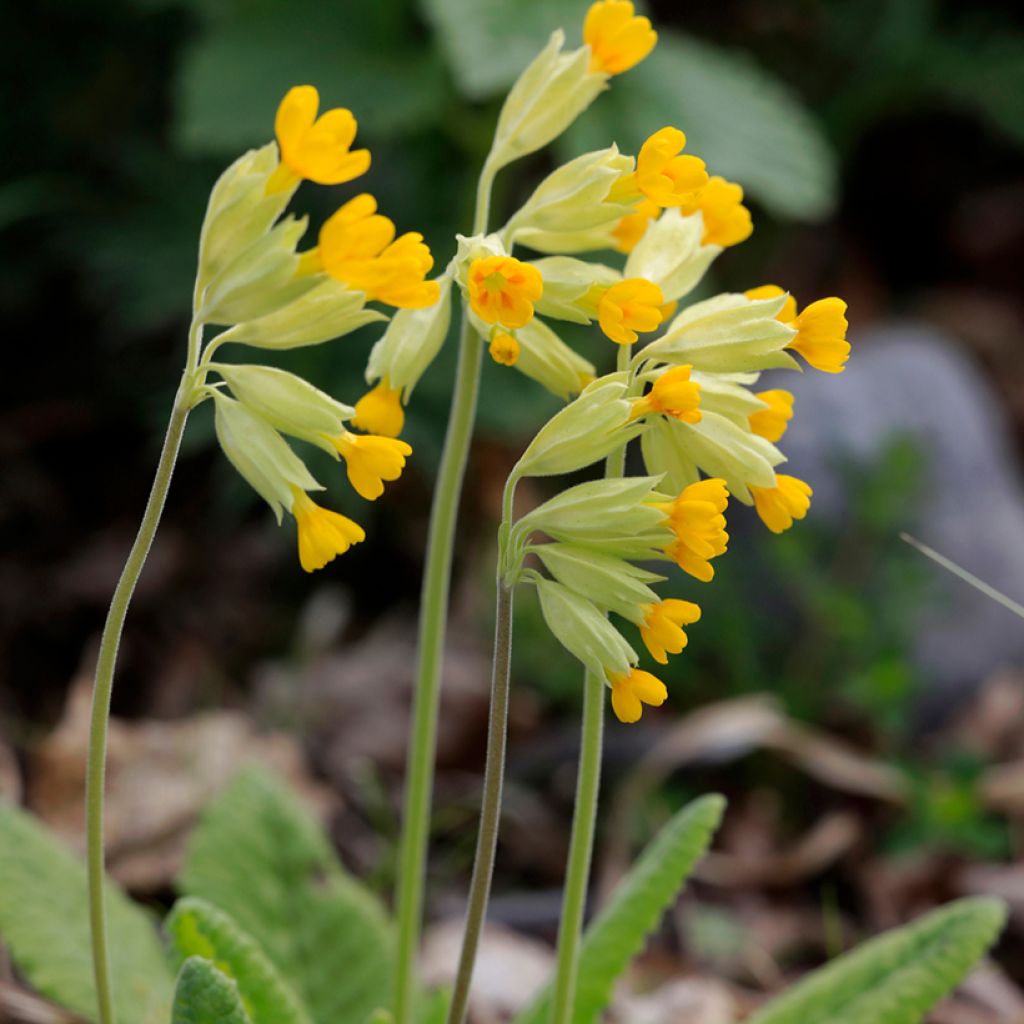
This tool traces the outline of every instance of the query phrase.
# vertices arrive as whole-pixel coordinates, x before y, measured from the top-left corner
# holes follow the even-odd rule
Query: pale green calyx
[[[439,286],[439,300],[429,307],[414,309],[400,309],[393,316],[384,333],[371,350],[366,369],[366,379],[369,384],[386,377],[390,388],[401,391],[403,401],[408,401],[413,389],[439,352],[447,336],[451,318],[451,276],[447,272],[437,279]]]
[[[320,344],[345,335],[367,324],[388,319],[384,313],[366,307],[366,295],[330,278],[320,278],[318,282],[310,278],[312,287],[284,306],[264,316],[237,324],[214,339],[217,346],[229,342],[241,342],[257,348],[281,350]]]
[[[551,36],[547,45],[521,74],[509,92],[501,111],[488,164],[494,171],[518,158],[542,148],[563,132],[606,87],[608,75],[590,70],[591,56],[589,46],[563,53],[564,33],[557,29]]]
[[[661,287],[666,302],[680,299],[691,291],[700,282],[711,263],[722,250],[719,246],[700,244],[703,233],[703,219],[699,213],[683,217],[677,209],[667,209],[657,218],[650,221],[644,234],[630,253],[623,272],[624,278],[646,278]]]
[[[515,330],[515,336],[521,348],[514,368],[539,383],[559,398],[566,399],[581,392],[584,387],[594,379],[595,367],[568,345],[544,322],[534,316],[524,327]]]
[[[255,415],[282,432],[317,443],[325,436],[338,435],[354,414],[354,408],[337,401],[302,378],[279,368],[258,365],[213,363],[211,367],[226,381],[235,397]],[[324,449],[336,455],[334,448],[327,444]]]
[[[597,300],[594,296],[594,292],[611,286],[621,280],[622,276],[619,272],[600,263],[585,261],[566,256],[552,256],[532,261],[532,265],[540,271],[544,284],[543,294],[535,303],[536,311],[543,315],[580,324],[590,324],[597,316]]]
[[[752,300],[742,294],[726,293],[689,306],[674,319],[663,336],[640,351],[637,360],[654,358],[676,364],[689,364],[698,370],[732,373],[785,367],[799,369],[798,363],[784,350],[796,335],[795,329],[775,319],[787,297]]]
[[[275,429],[243,405],[218,391],[214,391],[215,427],[218,440],[226,456],[240,474],[271,507],[279,524],[285,509],[291,509],[294,498],[293,488],[304,491],[323,490],[304,464]]]
[[[658,594],[646,584],[662,581],[665,577],[649,572],[615,556],[606,554],[595,548],[563,543],[546,543],[530,546],[527,550],[537,556],[551,575],[560,583],[594,603],[600,610],[617,613],[634,622],[643,621],[642,605],[658,602]]]
[[[637,654],[609,621],[603,612],[590,601],[559,583],[538,578],[536,586],[544,619],[555,638],[593,674],[603,679],[612,674],[623,674],[638,662]]]
[[[592,464],[628,442],[644,431],[643,423],[628,421],[632,405],[626,399],[627,387],[626,374],[609,374],[589,384],[576,399],[548,421],[534,438],[513,470],[513,477],[542,476],[568,473]]]
[[[584,154],[566,163],[547,176],[501,232],[507,244],[524,244],[540,252],[578,252],[611,244],[611,231],[622,217],[632,212],[631,204],[607,200],[609,191],[618,179],[633,170],[634,158],[619,153],[616,145],[606,149]]]

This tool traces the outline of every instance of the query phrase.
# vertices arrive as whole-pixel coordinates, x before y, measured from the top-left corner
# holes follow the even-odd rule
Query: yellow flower
[[[625,723],[634,723],[640,719],[642,712],[642,705],[659,706],[667,699],[667,689],[659,679],[649,672],[633,668],[626,673],[609,673],[612,692],[612,707],[618,719]]]
[[[667,599],[642,606],[645,617],[640,629],[642,639],[654,659],[661,664],[666,664],[668,660],[667,654],[679,654],[688,643],[688,637],[682,626],[697,622],[701,616],[701,609],[694,603],[677,599]]]
[[[632,278],[617,283],[607,289],[598,301],[597,312],[600,325],[607,337],[619,344],[634,344],[638,338],[637,332],[655,331],[662,321],[662,307],[665,302],[661,289],[654,283],[642,278]]]
[[[590,7],[585,18],[583,29],[583,40],[591,49],[590,70],[611,75],[617,75],[630,69],[646,57],[656,44],[657,34],[652,28],[648,18],[634,15],[634,4],[628,0],[599,0]]]
[[[709,561],[727,550],[728,537],[724,513],[728,503],[728,493],[724,479],[709,478],[687,486],[672,502],[653,504],[666,514],[666,523],[675,535],[675,539],[664,551],[683,570],[703,582],[709,582],[715,574]]]
[[[779,441],[783,436],[793,415],[794,395],[782,388],[758,393],[754,395],[768,406],[750,415],[748,421],[752,432],[773,443]]]
[[[308,572],[322,568],[337,555],[345,553],[352,545],[365,540],[365,532],[358,524],[344,516],[322,507],[313,502],[303,490],[292,487],[293,501],[291,510],[297,524],[299,558],[303,569]]]
[[[645,233],[650,220],[658,216],[660,208],[657,204],[648,199],[644,198],[637,205],[633,213],[623,216],[611,233],[616,240],[616,247],[619,251],[627,253],[632,251]]]
[[[686,143],[686,135],[674,127],[666,127],[652,134],[645,142],[638,155],[635,176],[635,187],[648,199],[663,208],[680,206],[690,200],[695,191],[702,189],[709,182],[704,161],[694,156],[680,155]]]
[[[847,303],[836,297],[830,297],[813,302],[798,314],[796,298],[789,294],[782,309],[776,317],[780,322],[788,324],[797,330],[797,335],[787,347],[799,353],[813,368],[830,373],[839,373],[843,371],[851,349],[846,337],[848,322],[846,317]],[[766,285],[746,291],[744,295],[753,300],[782,296],[785,291],[776,285]]]
[[[275,129],[282,162],[269,180],[267,186],[267,194],[290,187],[296,179],[303,178],[322,184],[338,184],[349,181],[365,173],[370,165],[370,152],[365,149],[349,151],[357,130],[357,121],[349,110],[342,108],[328,110],[318,118],[319,94],[314,86],[304,85],[291,88],[279,105],[275,120]]]
[[[502,331],[496,331],[491,339],[489,347],[489,354],[496,363],[507,366],[513,366],[518,360],[520,353],[520,344],[514,336]]]
[[[742,203],[743,195],[742,187],[719,176],[709,178],[705,187],[696,194],[688,197],[679,205],[683,214],[688,215],[701,211],[705,228],[701,244],[728,247],[742,242],[751,235],[753,228],[750,212]]]
[[[543,282],[540,272],[533,266],[508,256],[492,256],[472,261],[468,274],[468,290],[471,308],[483,321],[513,329],[525,326],[534,316],[533,304],[543,294]]]
[[[328,439],[345,461],[349,481],[360,496],[368,500],[376,500],[384,491],[383,481],[393,481],[398,479],[405,465],[406,457],[412,454],[412,447],[405,442],[391,437],[370,434],[358,435],[345,431]]]
[[[330,276],[354,289],[363,291],[369,300],[377,300],[402,308],[423,308],[434,304],[440,295],[438,282],[423,280],[433,265],[433,259],[419,232],[410,232],[395,240],[395,226],[390,219],[377,213],[376,199],[363,193],[343,205],[321,228],[318,247],[302,254],[298,273],[311,273],[325,270]]]
[[[702,416],[699,408],[700,400],[700,385],[690,380],[691,365],[683,365],[671,369],[661,374],[654,382],[648,394],[633,402],[629,419],[634,419],[652,412],[664,414],[690,424],[698,423]]]
[[[812,489],[806,482],[794,477],[780,474],[776,476],[776,487],[770,488],[750,487],[757,513],[768,528],[775,533],[781,533],[791,527],[795,519],[804,519],[811,504]]]
[[[369,434],[397,437],[401,433],[404,423],[404,411],[402,406],[400,389],[391,389],[386,376],[374,388],[357,401],[352,422],[355,426]]]

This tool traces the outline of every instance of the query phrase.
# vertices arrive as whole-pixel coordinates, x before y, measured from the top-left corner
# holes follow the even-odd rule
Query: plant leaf
[[[345,872],[317,823],[300,807],[298,798],[273,776],[256,768],[241,772],[206,813],[193,835],[180,883],[184,892],[206,899],[229,914],[259,944],[282,976],[290,981],[316,1022],[361,1021],[388,1000],[393,954],[393,939],[389,922],[375,896]]]
[[[250,1020],[244,1009],[236,982],[216,968],[211,962],[198,955],[186,960],[181,968],[175,989],[171,1024],[250,1024]]]
[[[749,193],[777,216],[812,221],[825,217],[834,207],[838,193],[836,158],[814,115],[791,90],[743,53],[729,51],[667,29],[659,33],[659,42],[650,56],[626,75],[567,132],[559,149],[562,157],[604,147],[613,138],[625,152],[636,153],[645,138],[664,125],[678,125],[687,135],[686,151],[704,158],[710,172],[739,182]]]
[[[912,923],[889,932],[866,943],[803,980],[752,1017],[747,1024],[802,1024],[807,1021],[827,1021],[831,1024],[917,1024],[937,1001],[950,992],[994,941],[1005,921],[1006,909],[999,901],[989,898],[962,899],[927,914]]]
[[[649,845],[616,889],[608,903],[586,931],[581,949],[573,1024],[590,1024],[597,1021],[601,1012],[610,1001],[614,985],[633,957],[641,951],[648,936],[680,891],[693,867],[706,849],[720,821],[725,805],[722,796],[709,795],[692,802],[676,814]],[[516,1018],[515,1024],[545,1024],[550,1014],[551,987],[547,986],[529,1007]]]
[[[0,800],[0,938],[9,949],[18,968],[40,993],[74,1012],[94,1020],[97,1008],[91,958],[85,866],[28,813]],[[107,883],[106,897],[112,980],[116,1014],[121,1024],[155,1024],[165,1022],[172,997],[173,975],[167,963],[151,918],[112,883]]]
[[[242,1003],[252,1024],[310,1024],[309,1016],[288,984],[280,976],[261,948],[225,913],[206,901],[195,897],[186,897],[177,902],[168,917],[165,926],[180,963],[193,956],[204,957],[237,983]]]

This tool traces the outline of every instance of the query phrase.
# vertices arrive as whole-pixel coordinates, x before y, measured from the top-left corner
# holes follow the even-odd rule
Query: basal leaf
[[[393,941],[391,928],[377,899],[345,872],[317,823],[301,808],[298,798],[273,776],[259,770],[248,770],[239,775],[205,814],[192,839],[181,881],[184,892],[206,899],[229,914],[241,928],[257,941],[277,969],[293,986],[315,1021],[325,1024],[362,1020],[388,1000],[392,969]]]
[[[631,961],[642,949],[649,935],[677,896],[694,866],[706,849],[720,821],[725,805],[722,797],[713,794],[694,801],[676,814],[647,848],[616,889],[608,903],[587,930],[582,942],[573,1024],[593,1024],[610,1001],[614,985]],[[549,985],[516,1020],[516,1024],[545,1024],[550,1014],[551,990]]]
[[[85,866],[30,815],[0,800],[0,939],[8,948],[21,973],[47,998],[92,1020],[97,1010],[90,949]],[[106,893],[112,979],[116,1013],[121,1024],[164,1024],[171,1001],[173,974],[166,961],[153,923],[147,913],[132,903],[118,887],[109,882]]]
[[[187,959],[181,969],[175,989],[171,1024],[251,1024],[243,1006],[236,982],[220,971],[207,959],[198,956]]]
[[[974,898],[957,901],[870,941],[809,976],[751,1018],[748,1024],[803,1024],[808,1021],[827,1021],[831,1024],[918,1024],[934,1004],[950,992],[995,940],[1005,920],[1006,910],[999,901],[987,898]]]
[[[252,1024],[310,1024],[309,1016],[288,984],[280,976],[258,944],[249,936],[225,913],[206,901],[193,897],[186,897],[176,903],[165,924],[174,951],[181,962],[195,955],[209,960],[220,971],[236,982],[243,1006]]]

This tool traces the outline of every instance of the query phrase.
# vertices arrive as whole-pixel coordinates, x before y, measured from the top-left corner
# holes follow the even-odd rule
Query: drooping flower
[[[628,0],[599,0],[588,9],[583,28],[583,40],[591,49],[590,70],[615,75],[625,72],[640,62],[651,52],[657,41],[657,34],[652,28],[648,18],[635,15],[633,3]]]
[[[682,206],[692,199],[694,193],[709,184],[704,160],[682,152],[686,143],[686,136],[681,130],[671,127],[665,127],[656,132],[645,141],[637,157],[635,177],[635,186],[643,196],[663,208]]]
[[[322,568],[339,554],[344,554],[352,545],[365,540],[365,532],[358,524],[344,516],[318,505],[303,490],[292,488],[293,501],[291,510],[297,524],[299,559],[303,569],[308,573]]]
[[[666,664],[668,660],[667,654],[679,654],[688,643],[688,637],[682,627],[697,622],[701,616],[701,609],[695,603],[678,599],[666,599],[644,606],[645,619],[640,628],[642,640],[654,659],[661,664]]]
[[[724,513],[728,503],[728,493],[725,481],[719,478],[709,478],[687,486],[673,501],[654,505],[666,514],[666,522],[675,535],[675,539],[664,551],[683,570],[703,582],[709,582],[715,574],[709,561],[727,550],[728,537]]]
[[[643,670],[632,668],[627,673],[613,673],[609,675],[612,693],[611,698],[613,710],[620,721],[626,723],[634,723],[640,719],[643,705],[658,706],[664,703],[668,695],[665,684],[652,674]]]
[[[768,528],[775,533],[781,533],[790,528],[795,520],[804,519],[811,504],[812,489],[807,483],[793,476],[777,474],[775,488],[750,487],[757,513]]]
[[[684,198],[679,205],[681,212],[687,215],[701,212],[704,224],[702,244],[729,247],[744,241],[751,235],[753,228],[750,212],[743,204],[743,187],[718,176],[712,176],[699,191]]]
[[[700,385],[690,379],[692,367],[687,364],[669,369],[656,378],[649,393],[633,402],[630,418],[634,419],[649,413],[661,413],[690,424],[698,423],[701,419],[700,402]]]
[[[383,377],[376,386],[358,400],[354,407],[355,413],[352,422],[355,426],[369,434],[397,437],[401,432],[404,425],[404,411],[401,401],[401,390],[389,387],[388,377]]]
[[[408,443],[395,438],[370,434],[359,435],[346,431],[340,434],[329,437],[329,441],[345,461],[348,479],[357,493],[367,500],[376,500],[384,492],[384,481],[393,481],[398,479],[412,450]]]
[[[471,308],[487,324],[497,324],[513,329],[525,326],[534,316],[534,303],[543,293],[543,281],[540,272],[533,266],[512,257],[499,255],[474,260],[469,266],[467,286]]]
[[[319,94],[314,86],[304,85],[291,88],[279,105],[275,120],[275,130],[281,157],[281,164],[268,181],[266,190],[268,194],[287,189],[298,179],[307,179],[320,184],[330,185],[344,183],[362,175],[369,169],[371,158],[368,150],[349,150],[357,132],[357,122],[351,111],[342,107],[328,110],[318,118]]]
[[[797,352],[814,368],[823,372],[838,373],[843,371],[852,348],[846,338],[848,323],[846,316],[847,304],[839,297],[829,297],[815,301],[798,313],[796,299],[790,294],[776,318],[797,330],[797,334],[787,347]],[[772,298],[785,294],[784,290],[775,285],[765,285],[747,291],[745,295],[752,299]]]
[[[632,251],[643,236],[651,220],[659,215],[661,207],[649,199],[644,198],[636,206],[633,212],[622,217],[611,233],[616,242],[616,248],[621,252],[628,253]]]
[[[513,366],[518,360],[521,351],[520,344],[514,336],[502,331],[495,331],[489,345],[489,353],[494,362],[506,366]]]
[[[619,344],[633,344],[638,340],[638,332],[655,331],[662,321],[665,301],[660,288],[655,284],[642,278],[633,278],[616,283],[605,291],[598,302],[597,309],[599,324],[607,337]]]
[[[751,431],[773,443],[779,441],[783,436],[793,415],[794,396],[790,392],[783,389],[775,389],[757,393],[754,397],[765,403],[766,408],[751,414],[748,419]]]

